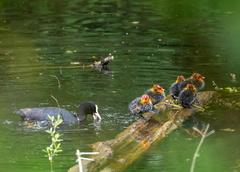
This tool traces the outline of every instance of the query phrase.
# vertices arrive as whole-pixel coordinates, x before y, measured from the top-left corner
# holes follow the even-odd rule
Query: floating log
[[[114,60],[114,56],[112,56],[111,54],[107,57],[103,58],[99,61],[94,61],[94,63],[90,65],[77,65],[81,63],[79,62],[72,62],[69,64],[75,65],[77,66],[48,66],[34,67],[37,68],[46,68],[50,69],[51,67],[51,69],[56,68],[96,68],[98,69],[107,68],[108,63],[113,60]]]
[[[121,171],[130,165],[140,157],[144,153],[148,150],[147,148],[153,144],[157,143],[172,131],[179,127],[189,116],[193,114],[197,110],[178,108],[180,109],[175,109],[169,108],[171,105],[171,97],[169,94],[162,103],[155,105],[156,110],[157,109],[162,111],[158,114],[148,113],[143,114],[145,118],[151,118],[148,121],[140,120],[137,121],[132,124],[126,129],[116,136],[115,139],[101,142],[98,142],[91,145],[94,152],[99,152],[100,154],[96,156],[91,157],[96,161],[93,162],[85,162],[84,168],[85,167],[84,171],[93,172],[110,172]],[[198,102],[198,106],[208,105],[216,94],[216,91],[206,91],[204,92],[200,92],[197,97]],[[78,172],[78,165],[71,167],[68,172]],[[163,116],[168,119],[164,123],[162,120]]]

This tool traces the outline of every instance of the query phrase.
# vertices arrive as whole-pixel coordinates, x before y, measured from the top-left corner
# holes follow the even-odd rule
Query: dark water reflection
[[[212,79],[221,87],[232,86],[239,87],[239,82],[231,83],[230,73],[234,73],[239,77],[239,26],[238,1],[205,1],[197,2],[183,1],[179,2],[161,1],[64,1],[55,1],[3,1],[0,7],[3,11],[1,15],[0,40],[0,89],[1,93],[0,106],[0,112],[1,152],[0,165],[4,171],[46,171],[50,168],[47,159],[42,151],[50,142],[44,128],[36,129],[29,128],[20,121],[19,117],[13,114],[13,110],[28,107],[57,106],[51,95],[55,96],[63,108],[74,112],[78,104],[83,101],[90,100],[98,104],[100,113],[103,118],[101,124],[93,123],[91,118],[79,126],[69,126],[60,128],[60,132],[64,133],[62,147],[63,151],[55,160],[54,165],[55,171],[65,171],[75,163],[75,150],[92,151],[87,144],[111,139],[127,127],[135,120],[127,108],[129,102],[156,83],[160,84],[165,88],[167,93],[169,87],[178,75],[190,76],[193,72],[198,72],[207,78],[205,90],[213,90]],[[228,109],[220,108],[215,104],[204,113],[195,114],[201,121],[211,124],[211,128],[216,130],[215,134],[206,139],[197,163],[196,171],[239,171],[238,128],[238,110],[232,110],[230,114]],[[157,145],[151,147],[148,153],[125,171],[189,171],[193,154],[200,138],[193,138],[180,128]],[[110,53],[114,54],[115,60],[109,63],[109,71],[101,71],[89,68],[75,67],[70,62],[80,62],[80,66],[90,64],[95,60],[99,60],[101,56],[105,57]],[[224,128],[234,129],[234,132],[223,131]],[[61,84],[59,89],[57,79],[50,75],[57,76]]]

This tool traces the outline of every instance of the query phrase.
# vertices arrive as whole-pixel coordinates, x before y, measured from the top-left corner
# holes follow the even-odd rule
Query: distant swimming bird
[[[184,80],[185,82],[185,78],[181,75],[179,77],[178,75],[176,82],[171,85],[170,90],[170,94],[172,95],[173,99],[176,99],[181,91],[180,86],[180,85]]]
[[[98,106],[93,103],[94,102],[87,101],[82,103],[81,103],[78,108],[76,116],[70,112],[64,109],[56,107],[47,107],[33,108],[29,108],[21,109],[14,112],[21,116],[22,119],[26,121],[50,121],[48,115],[56,117],[60,114],[61,118],[65,124],[78,123],[81,121],[85,120],[87,118],[87,114],[92,114],[94,119],[94,120],[99,119],[101,119],[101,117],[99,113],[98,112]]]
[[[196,87],[192,84],[187,84],[187,85],[180,93],[178,97],[178,102],[185,108],[191,108],[191,106],[190,106],[194,101],[196,97],[196,89],[197,91]]]
[[[180,89],[183,90],[187,85],[188,84],[193,84],[196,88],[198,91],[204,88],[205,84],[206,83],[202,80],[206,77],[204,77],[200,74],[198,73],[193,73],[191,77],[187,79],[180,84]]]
[[[153,84],[153,87],[145,92],[145,94],[147,94],[150,98],[152,102],[153,106],[154,105],[160,102],[166,97],[165,94],[164,89],[159,85],[155,84],[154,86]]]
[[[149,112],[153,109],[153,105],[148,95],[147,94],[143,94],[141,98],[139,97],[135,99],[129,104],[129,108],[131,112],[135,115],[140,115],[142,118],[142,114],[143,114],[147,112]]]

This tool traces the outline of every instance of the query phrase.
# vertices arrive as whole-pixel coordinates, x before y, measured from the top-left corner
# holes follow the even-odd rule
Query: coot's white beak
[[[94,120],[98,120],[97,119],[101,120],[101,117],[99,113],[98,112],[98,106],[96,104],[96,113],[93,113],[93,116]]]

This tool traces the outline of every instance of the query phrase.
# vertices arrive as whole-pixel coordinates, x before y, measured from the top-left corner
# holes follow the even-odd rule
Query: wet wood
[[[130,125],[127,129],[123,131],[114,138],[116,139],[100,142],[98,142],[91,145],[94,152],[98,152],[101,154],[91,157],[96,160],[93,162],[85,162],[85,171],[92,172],[110,172],[121,171],[130,165],[139,158],[143,154],[147,151],[149,146],[153,146],[167,135],[172,131],[179,127],[189,116],[193,114],[195,110],[182,108],[173,110],[170,103],[171,96],[167,96],[164,101],[160,103],[155,106],[156,109],[161,110],[161,112],[157,114],[149,113],[144,114],[144,117],[151,119],[147,121],[139,120]],[[213,91],[206,91],[198,93],[198,105],[201,106],[209,104],[213,98],[217,93]],[[69,168],[69,172],[78,172],[78,166],[76,165],[70,169]]]
[[[77,65],[78,64],[80,64],[80,62],[71,62],[71,64],[77,64],[75,65],[77,66],[73,65],[75,66],[48,66],[34,67],[37,68],[44,68],[48,69],[61,68],[59,69],[66,68],[95,68],[99,69],[106,68],[109,62],[113,60],[114,60],[114,56],[110,55],[106,57],[101,59],[100,61],[94,61],[93,64],[87,65]]]
[[[99,61],[95,61],[91,66],[93,68],[103,68],[107,66],[110,61],[114,60],[114,57],[111,55],[107,56],[109,57],[103,58]]]

